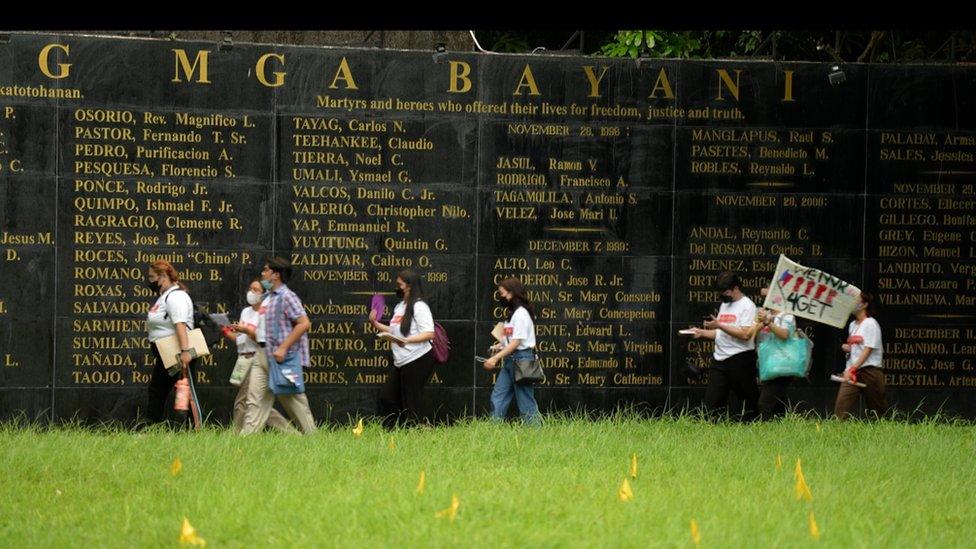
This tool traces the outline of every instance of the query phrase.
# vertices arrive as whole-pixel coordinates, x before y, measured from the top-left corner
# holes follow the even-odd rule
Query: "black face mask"
[[[151,281],[147,279],[146,278],[145,285],[145,286],[154,292],[158,293],[160,291],[161,287],[161,286],[158,281]]]
[[[724,295],[720,295],[720,301],[723,303],[730,303],[733,301],[732,296]]]
[[[507,306],[510,304],[510,300],[505,298],[500,294],[498,294],[497,299],[498,303],[502,305]]]
[[[404,290],[398,287],[395,290],[395,294],[397,298],[402,299],[403,299],[405,294]]]

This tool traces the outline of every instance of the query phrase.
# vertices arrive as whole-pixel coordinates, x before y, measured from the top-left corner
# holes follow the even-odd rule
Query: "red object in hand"
[[[857,371],[856,369],[851,371],[850,378],[852,383],[857,383]]]
[[[189,411],[190,389],[187,378],[182,378],[176,381],[176,392],[174,404],[174,410],[181,411]]]

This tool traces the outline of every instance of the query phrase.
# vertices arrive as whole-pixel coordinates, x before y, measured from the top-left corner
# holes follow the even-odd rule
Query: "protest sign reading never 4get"
[[[857,287],[818,269],[804,266],[789,260],[785,255],[780,255],[776,270],[763,306],[768,309],[776,309],[804,318],[842,328],[858,303],[860,291]]]

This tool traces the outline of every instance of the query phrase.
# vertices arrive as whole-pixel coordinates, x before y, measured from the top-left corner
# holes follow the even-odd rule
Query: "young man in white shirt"
[[[713,359],[710,369],[704,405],[711,416],[725,411],[730,390],[734,392],[744,406],[744,419],[749,420],[756,418],[759,390],[756,382],[757,372],[757,358],[753,337],[753,327],[756,323],[757,309],[752,300],[743,294],[739,277],[734,273],[727,271],[717,275],[716,284],[722,303],[717,317],[712,315],[702,323],[704,328],[694,328],[694,337],[715,340]]]

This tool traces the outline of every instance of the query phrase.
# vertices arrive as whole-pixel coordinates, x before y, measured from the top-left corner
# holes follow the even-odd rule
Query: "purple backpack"
[[[434,354],[434,359],[435,363],[442,364],[446,363],[449,357],[451,344],[446,331],[440,323],[434,322],[434,337],[431,341]]]

